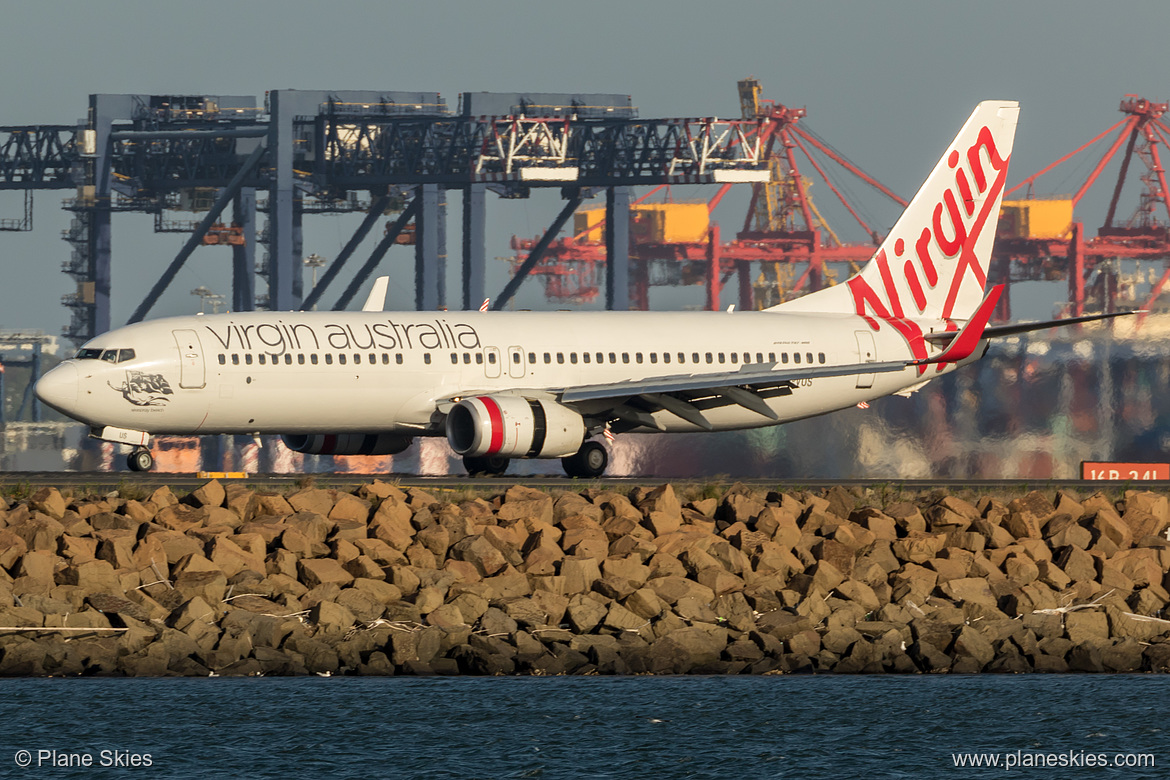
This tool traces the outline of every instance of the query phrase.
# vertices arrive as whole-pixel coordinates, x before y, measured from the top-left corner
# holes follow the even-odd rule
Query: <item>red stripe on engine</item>
[[[484,405],[489,417],[491,432],[490,445],[485,455],[493,455],[497,453],[501,450],[503,444],[504,432],[502,414],[498,403],[489,397],[481,397],[477,399]]]

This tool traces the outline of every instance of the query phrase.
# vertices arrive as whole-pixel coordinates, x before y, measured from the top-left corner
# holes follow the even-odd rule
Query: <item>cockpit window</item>
[[[82,349],[77,353],[76,358],[80,360],[91,359],[99,359],[106,362],[117,363],[129,361],[135,358],[135,350],[131,349],[105,349],[107,350],[87,348],[89,349]]]

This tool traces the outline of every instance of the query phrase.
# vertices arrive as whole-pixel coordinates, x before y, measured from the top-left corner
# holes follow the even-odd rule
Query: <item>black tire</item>
[[[462,463],[470,476],[499,476],[505,474],[509,466],[510,459],[500,456],[489,456],[477,457],[465,456]]]
[[[598,478],[604,474],[608,463],[608,453],[602,445],[595,441],[585,441],[576,454],[562,459],[563,468],[568,476],[580,478]]]
[[[129,469],[136,472],[144,472],[149,471],[153,468],[154,462],[152,454],[147,450],[136,450],[128,455],[127,462]]]

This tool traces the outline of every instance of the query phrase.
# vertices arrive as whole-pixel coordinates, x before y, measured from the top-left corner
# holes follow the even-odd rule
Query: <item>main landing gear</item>
[[[153,467],[154,463],[154,459],[152,454],[148,449],[140,448],[132,451],[127,457],[127,465],[131,471],[140,472],[150,471]]]
[[[608,453],[600,443],[586,440],[576,454],[561,459],[562,465],[566,474],[571,477],[592,479],[603,475],[608,464]],[[508,470],[510,458],[498,456],[485,456],[481,457],[465,456],[462,461],[469,476],[476,477],[502,476]],[[134,466],[131,461],[131,468],[137,470]],[[148,452],[142,451],[148,456]]]
[[[585,441],[579,451],[574,455],[560,459],[564,470],[568,476],[582,478],[596,478],[603,475],[608,464],[608,453],[602,445],[595,441]]]
[[[509,464],[509,459],[501,456],[485,456],[481,457],[465,456],[462,463],[470,476],[501,476],[507,471]]]

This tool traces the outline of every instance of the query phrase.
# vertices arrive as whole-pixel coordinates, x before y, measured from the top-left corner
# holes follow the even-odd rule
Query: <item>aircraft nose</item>
[[[76,404],[78,396],[79,376],[76,366],[70,363],[66,363],[51,370],[36,383],[34,390],[38,399],[48,405],[59,410],[67,413],[70,408]]]

